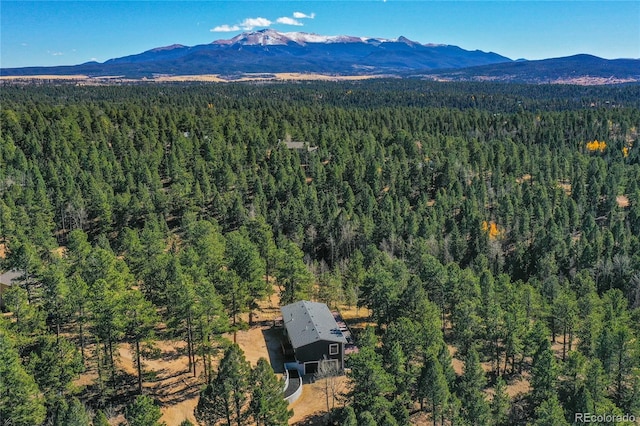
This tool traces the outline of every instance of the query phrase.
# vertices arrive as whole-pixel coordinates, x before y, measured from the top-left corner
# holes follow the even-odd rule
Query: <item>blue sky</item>
[[[218,39],[228,39],[241,32],[269,27],[282,32],[301,31],[329,35],[345,35],[393,38],[401,36],[423,43],[453,44],[471,50],[493,51],[511,58],[537,59],[587,53],[607,58],[640,58],[640,0],[616,1],[529,1],[525,0],[497,1],[474,0],[470,1],[399,0],[357,1],[250,1],[246,0],[154,1],[149,0],[79,1],[44,0],[38,1],[0,0],[0,67],[67,65],[93,60],[102,61],[176,43],[187,45],[206,44]]]

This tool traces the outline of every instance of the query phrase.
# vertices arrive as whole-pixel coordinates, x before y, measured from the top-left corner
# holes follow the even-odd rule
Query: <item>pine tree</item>
[[[82,278],[79,273],[75,273],[69,280],[69,302],[74,312],[74,316],[78,325],[78,332],[80,341],[81,359],[84,366],[86,357],[85,352],[86,341],[85,326],[87,320],[86,316],[87,314],[86,309],[88,302],[88,288],[86,283]]]
[[[510,406],[510,398],[506,391],[506,384],[502,378],[503,377],[498,377],[494,389],[494,394],[490,404],[490,410],[492,422],[496,426],[507,425],[508,413]]]
[[[129,290],[126,299],[126,304],[124,305],[125,325],[125,334],[131,341],[133,347],[135,358],[134,363],[137,369],[137,376],[138,393],[142,395],[142,344],[150,344],[154,336],[154,328],[157,324],[158,320],[156,309],[150,302],[145,299],[143,294],[138,290]]]
[[[238,345],[232,344],[225,352],[224,356],[219,365],[217,375],[201,393],[196,412],[197,419],[206,424],[214,424],[223,419],[228,426],[242,426],[249,416],[246,406],[249,388],[250,365],[245,359],[244,354]]]
[[[489,416],[489,406],[484,396],[483,391],[486,384],[485,376],[480,364],[477,352],[472,348],[464,359],[464,371],[460,381],[458,393],[462,406],[462,415],[471,425],[483,425],[487,423]]]
[[[286,305],[301,299],[308,299],[310,296],[310,292],[313,280],[311,275],[303,261],[303,253],[295,243],[287,241],[279,253],[278,260],[278,266],[276,272],[277,282],[281,289],[280,296],[281,304]]]
[[[41,424],[45,419],[46,412],[43,398],[33,377],[27,373],[21,363],[19,355],[7,333],[0,328],[0,422],[17,426],[29,426]]]
[[[270,225],[268,224],[263,216],[258,216],[257,218],[250,221],[247,225],[249,236],[259,251],[261,257],[264,261],[265,274],[264,275],[264,284],[252,286],[251,293],[258,298],[272,293],[272,289],[269,280],[277,261],[277,249],[273,237],[273,232]],[[251,310],[255,309],[254,305]]]
[[[262,278],[265,273],[265,265],[255,244],[245,235],[239,231],[235,231],[226,235],[226,255],[229,271],[233,273],[234,277],[229,279],[230,285],[223,286],[222,289],[229,289],[229,292],[222,292],[223,297],[231,312],[234,326],[239,313],[251,311],[256,302],[266,296],[270,288]]]
[[[557,376],[556,365],[553,353],[550,348],[539,354],[538,358],[534,360],[531,372],[531,385],[532,389],[530,395],[531,403],[533,407],[538,407],[542,402],[547,400],[556,394],[556,382]]]
[[[110,424],[105,414],[102,410],[98,410],[95,415],[93,421],[93,426],[110,426]]]
[[[35,305],[28,302],[28,295],[27,291],[19,286],[12,286],[3,292],[2,296],[6,309],[12,313],[13,322],[8,326],[18,334],[26,336],[34,334],[40,334],[44,329],[45,324],[43,312],[37,309]]]
[[[53,404],[56,400],[69,394],[72,389],[72,382],[83,370],[80,354],[74,344],[63,337],[56,338],[52,335],[43,335],[35,339],[29,349],[28,362],[27,366],[29,371],[34,377],[45,397],[48,405]]]
[[[293,412],[288,409],[288,405],[283,396],[283,384],[282,380],[278,380],[268,362],[265,358],[260,358],[257,363],[256,367],[252,370],[250,380],[251,397],[250,404],[251,411],[257,426],[286,426]]]
[[[431,410],[434,426],[436,426],[438,417],[443,415],[444,410],[447,404],[449,397],[449,390],[446,379],[439,361],[435,356],[429,355],[425,361],[417,384],[416,394],[422,410],[425,399]]]
[[[565,418],[563,410],[556,396],[553,395],[549,398],[542,402],[540,406],[536,408],[535,413],[536,419],[533,425],[536,426],[568,426],[569,424]]]
[[[552,309],[552,314],[563,336],[563,341],[562,360],[566,360],[566,352],[572,350],[572,341],[577,320],[578,308],[575,293],[566,290],[561,292],[557,299],[555,299]]]
[[[220,296],[212,282],[206,278],[195,280],[195,296],[198,303],[193,306],[194,313],[195,333],[198,335],[199,341],[194,350],[202,357],[203,362],[205,381],[210,382],[213,375],[211,364],[211,357],[217,350],[217,343],[221,338],[221,334],[229,330],[229,319],[224,310]]]
[[[192,276],[183,272],[183,269],[177,256],[173,256],[169,266],[169,270],[168,274],[170,279],[166,289],[168,299],[173,302],[167,306],[167,312],[168,316],[167,323],[168,327],[185,340],[187,345],[188,369],[196,377],[195,356],[195,318],[197,307],[197,302],[194,282]],[[191,248],[184,251],[183,257],[189,262],[192,260],[190,254],[196,255]],[[202,268],[198,268],[193,264],[191,270],[195,269],[197,274],[203,272]]]
[[[413,377],[407,370],[407,360],[398,342],[394,342],[389,350],[388,350],[386,371],[394,378],[395,391],[393,396],[398,396],[405,395],[409,390],[412,385]]]
[[[77,398],[73,398],[67,406],[60,417],[60,421],[57,423],[61,426],[91,426],[91,420],[89,415],[83,403],[78,400]]]
[[[343,408],[342,413],[342,421],[341,426],[358,426],[358,422],[355,411],[354,410],[352,406],[348,405]]]
[[[375,419],[371,412],[367,411],[364,411],[360,413],[358,423],[359,426],[378,426],[378,424]]]
[[[71,311],[71,307],[69,303],[69,297],[70,289],[65,275],[66,271],[66,266],[60,258],[47,268],[43,276],[42,282],[43,286],[44,306],[49,318],[53,323],[53,327],[57,338],[59,337],[62,325],[68,321]]]
[[[384,411],[381,416],[380,414],[379,419],[377,423],[380,426],[398,426],[398,422],[397,421],[389,411]]]
[[[351,371],[347,375],[352,385],[348,395],[353,404],[356,413],[361,413],[367,410],[374,410],[375,412],[388,406],[388,400],[384,397],[394,392],[394,387],[392,378],[384,369],[382,365],[382,357],[376,353],[373,347],[366,346],[360,348],[359,352],[351,356],[350,360],[351,366]]]
[[[128,405],[125,409],[125,418],[129,426],[166,426],[165,422],[157,422],[163,416],[160,409],[151,397],[144,395],[138,395],[132,404]]]

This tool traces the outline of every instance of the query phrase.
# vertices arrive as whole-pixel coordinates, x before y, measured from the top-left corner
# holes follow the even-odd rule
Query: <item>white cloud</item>
[[[58,52],[47,51],[47,53],[53,56],[62,56],[65,54],[62,52],[56,51]]]
[[[244,19],[242,22],[233,25],[225,24],[214,27],[209,31],[214,32],[233,32],[241,30],[252,30],[257,27],[269,27],[273,24],[276,23],[295,26],[303,26],[304,24],[297,19],[312,19],[315,17],[315,13],[308,15],[301,12],[294,12],[293,17],[280,17],[274,22],[269,19],[263,17],[249,18]]]
[[[296,26],[303,26],[303,24],[295,19],[288,17],[279,17],[276,22],[282,24]]]
[[[255,18],[248,18],[246,19],[240,24],[239,25],[242,29],[247,30],[251,30],[256,27],[267,27],[271,25],[272,23],[271,21],[265,18],[259,17]]]
[[[315,13],[312,13],[309,15],[306,14],[301,12],[294,12],[293,15],[294,18],[299,19],[314,19],[315,17]]]
[[[215,27],[209,31],[214,32],[228,32],[239,31],[240,27],[236,25],[230,26],[226,24]]]

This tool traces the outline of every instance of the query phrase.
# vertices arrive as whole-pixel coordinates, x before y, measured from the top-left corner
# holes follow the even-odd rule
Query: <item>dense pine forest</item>
[[[337,398],[341,402],[321,419],[327,425],[573,425],[578,412],[606,416],[599,424],[632,424],[640,410],[640,86],[598,87],[431,83],[406,79],[343,83],[76,86],[3,86],[0,94],[0,270],[18,273],[13,285],[2,286],[0,328],[0,425],[102,425],[123,421],[129,425],[160,425],[160,404],[144,392],[145,362],[155,356],[157,339],[179,341],[201,390],[195,416],[201,425],[286,425],[291,414],[282,398],[270,398],[282,388],[267,362],[249,365],[229,335],[250,328],[262,302],[274,294],[283,305],[300,299],[322,301],[333,307],[359,307],[370,326],[356,329],[359,351],[347,360],[347,390]],[[118,347],[130,346],[136,374],[123,373]],[[508,386],[518,380],[529,384],[520,393],[508,394]]]

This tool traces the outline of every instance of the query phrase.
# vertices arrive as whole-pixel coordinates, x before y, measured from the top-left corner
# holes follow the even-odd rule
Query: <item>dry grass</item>
[[[362,80],[378,78],[385,77],[383,76],[359,75],[349,76],[327,75],[322,74],[304,73],[276,73],[276,79],[281,80],[294,80],[298,81],[307,80],[335,81],[345,81]]]
[[[572,185],[568,183],[559,183],[559,186],[564,192],[567,196],[571,196],[572,190]]]
[[[240,346],[244,353],[246,359],[250,362],[252,366],[255,366],[260,358],[264,358],[269,360],[269,354],[262,330],[268,329],[270,327],[253,327],[248,330],[238,331],[235,338],[237,344]],[[234,341],[233,333],[225,336],[231,341]]]
[[[184,420],[188,419],[196,424],[194,410],[197,403],[201,385],[201,381],[188,371],[188,362],[185,349],[185,342],[159,341],[156,345],[160,351],[160,357],[151,360],[143,359],[143,370],[148,376],[152,371],[151,378],[143,382],[144,393],[151,396],[160,402],[163,415],[161,419],[169,425],[177,425]],[[120,361],[120,368],[132,375],[136,376],[137,374],[132,357],[132,352],[129,345],[120,345],[119,349]]]
[[[617,205],[621,208],[625,208],[629,207],[630,203],[630,202],[627,196],[623,195],[619,195],[616,197]]]
[[[567,84],[587,86],[601,85],[620,84],[637,82],[639,80],[635,78],[627,78],[605,77],[598,77],[582,76],[584,77],[564,78],[560,78],[549,82],[552,84]]]
[[[302,394],[299,399],[289,406],[295,413],[288,423],[291,425],[302,425],[308,423],[310,419],[320,417],[327,413],[327,402],[324,390],[324,380],[319,380],[314,383],[304,383]],[[346,391],[347,380],[346,376],[340,376],[332,379],[336,381],[337,388],[341,392]],[[343,402],[339,400],[334,400],[330,396],[329,401],[329,407],[339,407],[343,406]]]
[[[215,82],[219,83],[232,82],[273,81],[350,81],[361,80],[386,77],[384,76],[358,75],[345,76],[308,73],[259,73],[257,74],[243,74],[239,77],[226,77],[219,74],[185,75],[162,75],[151,78],[134,79],[126,78],[122,76],[109,76],[91,77],[84,75],[46,75],[24,76],[0,76],[0,81],[15,82],[42,82],[50,80],[63,81],[79,81],[83,83],[89,83],[130,82],[141,81],[156,82],[160,83],[167,82]]]
[[[516,182],[520,184],[524,182],[527,182],[531,180],[532,178],[533,177],[529,174],[525,174],[520,178],[516,179]]]

